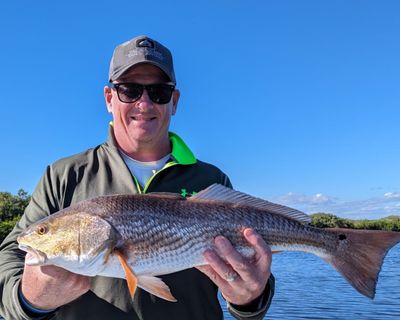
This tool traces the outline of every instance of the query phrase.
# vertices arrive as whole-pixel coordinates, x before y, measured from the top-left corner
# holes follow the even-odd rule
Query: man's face
[[[146,90],[137,101],[129,103],[121,102],[118,97],[117,90],[106,87],[104,92],[108,110],[113,115],[114,133],[118,143],[122,149],[129,152],[132,146],[150,145],[156,148],[159,143],[165,143],[168,136],[168,132],[171,116],[175,114],[177,105],[179,98],[179,91],[175,90],[170,101],[165,104],[158,104],[151,101]],[[131,68],[119,79],[114,83],[135,83],[144,85],[166,83],[169,81],[167,77],[162,70],[157,67],[150,64],[140,64]]]

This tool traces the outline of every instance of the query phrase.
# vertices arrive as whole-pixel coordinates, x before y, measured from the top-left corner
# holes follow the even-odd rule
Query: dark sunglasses
[[[175,85],[173,83],[153,84],[147,85],[132,83],[111,83],[111,86],[116,89],[118,97],[121,102],[128,103],[132,103],[140,99],[145,88],[150,99],[153,103],[160,104],[166,104],[171,100],[172,94],[175,89]]]

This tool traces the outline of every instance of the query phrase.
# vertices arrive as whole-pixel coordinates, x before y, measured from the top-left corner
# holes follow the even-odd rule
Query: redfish
[[[187,199],[173,193],[156,193],[133,195],[114,195],[102,196],[80,202],[51,215],[33,224],[23,231],[18,238],[19,249],[32,253],[25,263],[32,265],[55,265],[75,273],[90,276],[98,275],[126,279],[132,298],[137,286],[167,301],[176,301],[168,286],[158,276],[206,264],[203,254],[205,250],[213,247],[213,239],[220,234],[227,237],[241,254],[249,258],[255,253],[243,236],[243,229],[250,227],[261,235],[273,252],[286,251],[302,251],[317,255],[332,266],[360,293],[370,298],[374,298],[378,276],[385,256],[389,249],[400,241],[400,233],[396,232],[343,229],[320,229],[309,225],[310,217],[300,211],[241,193],[217,184],[215,184]]]

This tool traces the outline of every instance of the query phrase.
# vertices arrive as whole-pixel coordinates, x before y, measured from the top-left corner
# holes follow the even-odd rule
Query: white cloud
[[[319,193],[312,195],[291,192],[272,200],[272,201],[296,208],[310,214],[313,213],[320,212],[331,213],[341,217],[345,217],[357,219],[372,219],[381,218],[390,215],[400,215],[400,192],[389,192],[377,197],[366,199],[361,199],[350,201],[344,201],[337,198]]]
[[[289,192],[289,193],[278,198],[278,201],[279,199],[281,203],[304,204],[322,204],[331,203],[332,199],[320,193],[313,195],[306,195],[301,193],[297,193]]]
[[[400,199],[400,192],[388,192],[384,194],[385,199],[386,198],[395,199]]]

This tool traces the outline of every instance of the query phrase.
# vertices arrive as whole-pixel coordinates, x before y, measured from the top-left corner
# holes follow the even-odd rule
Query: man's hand
[[[219,236],[215,238],[215,244],[216,250],[220,253],[221,257],[214,250],[208,250],[203,254],[209,265],[196,267],[201,271],[207,275],[219,288],[222,294],[227,301],[236,305],[245,305],[251,302],[262,294],[266,286],[268,280],[271,274],[271,268],[272,256],[270,248],[261,237],[256,232],[249,228],[246,228],[243,233],[246,239],[255,251],[255,255],[250,259],[243,257],[232,245],[225,237]]]
[[[32,306],[41,309],[54,309],[70,302],[87,292],[90,288],[90,278],[85,276],[75,274],[61,268],[54,266],[30,266],[25,264],[21,285],[22,294]]]

